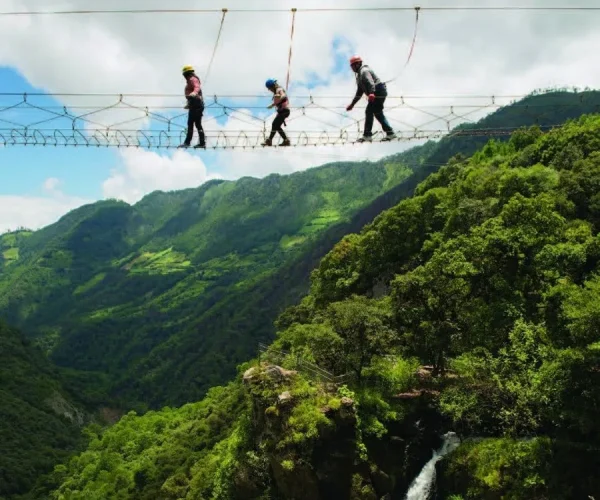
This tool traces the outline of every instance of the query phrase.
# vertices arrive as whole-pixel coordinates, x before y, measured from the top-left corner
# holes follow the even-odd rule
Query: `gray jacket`
[[[369,95],[370,94],[375,94],[377,87],[385,86],[370,67],[363,64],[355,75],[357,86],[357,90],[353,101],[356,102],[361,98],[363,94]]]

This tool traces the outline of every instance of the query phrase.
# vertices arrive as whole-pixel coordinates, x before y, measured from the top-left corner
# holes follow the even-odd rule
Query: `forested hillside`
[[[83,443],[80,437],[81,428],[89,421],[85,406],[65,388],[63,378],[41,353],[19,332],[0,321],[0,498],[10,498],[30,491],[39,477],[50,472],[56,463],[64,460]]]
[[[583,117],[545,134],[537,127],[517,131],[508,142],[491,141],[470,158],[455,158],[420,184],[413,195],[378,216],[358,233],[346,235],[321,261],[312,274],[309,295],[278,317],[276,341],[260,357],[240,367],[237,378],[225,387],[213,388],[204,401],[139,417],[131,415],[95,438],[87,451],[56,471],[54,498],[257,498],[347,498],[356,499],[403,498],[413,479],[447,430],[457,431],[463,443],[439,464],[437,490],[440,499],[525,498],[533,500],[599,497],[600,423],[600,238],[600,115]]]
[[[12,233],[0,237],[0,315],[33,337],[58,365],[108,375],[108,388],[123,407],[158,408],[165,404],[177,405],[201,398],[210,386],[222,383],[235,375],[235,366],[255,355],[258,341],[268,342],[274,337],[273,321],[283,308],[298,301],[308,289],[308,275],[321,259],[346,233],[358,231],[378,214],[411,194],[416,185],[456,153],[468,156],[488,139],[461,135],[453,135],[377,162],[338,163],[287,176],[272,175],[262,179],[243,178],[235,182],[210,181],[198,188],[169,193],[154,192],[135,205],[109,200],[82,207],[40,231]],[[551,92],[532,96],[495,112],[471,127],[501,129],[536,123],[547,127],[598,109],[600,92]]]
[[[132,372],[138,360],[143,360],[167,340],[179,344],[184,338],[186,351],[199,353],[188,377],[188,364],[181,358],[175,373],[170,365],[149,374],[139,365],[148,393],[139,394],[128,388],[127,402],[138,399],[155,404],[185,401],[232,375],[236,364],[252,356],[258,338],[269,339],[262,331],[239,341],[245,329],[235,324],[240,307],[230,308],[231,301],[247,302],[255,287],[314,243],[333,224],[346,221],[368,203],[412,174],[412,168],[418,168],[419,157],[409,166],[396,157],[371,165],[339,163],[288,176],[272,175],[264,179],[243,178],[234,182],[211,181],[196,189],[172,193],[153,193],[134,206],[115,201],[105,201],[85,206],[66,215],[59,222],[39,231],[7,234],[2,237],[4,261],[0,276],[0,310],[9,322],[19,326],[38,341],[55,363],[73,368],[108,373],[113,382]],[[185,376],[188,383],[199,377],[192,385],[170,394],[171,382]],[[242,321],[255,314],[243,313]]]

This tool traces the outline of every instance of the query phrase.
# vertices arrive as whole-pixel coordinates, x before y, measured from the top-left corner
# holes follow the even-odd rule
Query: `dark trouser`
[[[190,145],[193,135],[193,129],[195,125],[199,135],[199,144],[205,146],[205,136],[202,125],[202,120],[204,108],[204,104],[201,100],[189,99],[189,104],[190,106],[188,116],[187,133],[185,141],[185,144]]]
[[[388,134],[392,133],[393,129],[389,124],[383,112],[384,103],[387,96],[387,91],[385,86],[377,86],[375,93],[375,99],[373,102],[369,102],[366,108],[366,111],[364,131],[364,136],[371,136],[374,118],[380,123],[384,131]]]
[[[277,112],[277,114],[272,123],[272,127],[270,135],[270,139],[272,140],[277,132],[281,135],[281,137],[285,140],[288,138],[282,128],[282,126],[285,120],[290,114],[289,108],[283,108]]]

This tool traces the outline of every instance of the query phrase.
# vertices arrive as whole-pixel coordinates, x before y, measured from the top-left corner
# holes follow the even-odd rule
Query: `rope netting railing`
[[[122,95],[87,94],[6,94],[0,94],[0,146],[61,146],[163,148],[175,148],[183,142],[187,128],[187,111],[183,109],[180,96],[140,94]],[[484,128],[471,125],[485,116],[505,106],[520,107],[520,113],[527,116],[529,123],[545,122],[545,126],[552,126],[544,116],[553,111],[546,106],[521,105],[517,102],[522,96],[391,96],[386,99],[385,113],[397,136],[395,141],[411,141],[438,138],[448,135],[493,136],[511,134],[514,128]],[[292,110],[285,129],[294,147],[354,144],[362,135],[365,117],[364,108],[357,107],[350,113],[344,112],[348,96],[331,96],[291,95]],[[203,120],[207,149],[261,148],[270,130],[273,113],[265,110],[264,102],[268,97],[262,96],[205,96],[206,107]],[[375,120],[373,143],[384,137]],[[236,101],[236,97],[249,100],[248,105],[228,104]],[[459,124],[471,124],[469,128],[455,129]],[[57,104],[58,96],[69,105]]]
[[[285,364],[288,368],[292,368],[302,372],[309,377],[324,382],[334,384],[340,384],[351,380],[354,374],[348,373],[337,376],[313,363],[304,360],[299,356],[295,356],[288,352],[275,349],[263,343],[258,343],[258,362],[267,361],[278,364],[278,363]]]

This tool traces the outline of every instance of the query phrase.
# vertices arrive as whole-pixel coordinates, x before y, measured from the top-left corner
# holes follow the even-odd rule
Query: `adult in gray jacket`
[[[345,109],[349,112],[365,93],[368,98],[368,103],[365,112],[365,121],[363,137],[359,138],[358,142],[372,141],[372,130],[374,118],[379,122],[386,133],[386,137],[382,140],[387,141],[397,138],[392,128],[389,124],[383,112],[384,103],[387,96],[387,91],[386,84],[379,79],[372,69],[363,62],[360,56],[354,56],[350,58],[350,65],[356,76],[357,90],[351,104]]]

